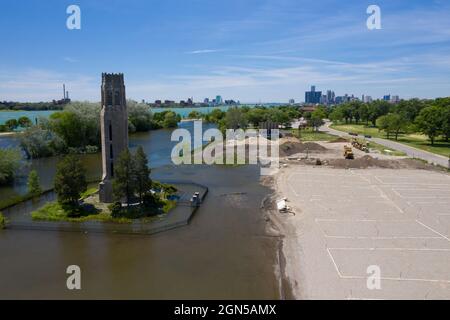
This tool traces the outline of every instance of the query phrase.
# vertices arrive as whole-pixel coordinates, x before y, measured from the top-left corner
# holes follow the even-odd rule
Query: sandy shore
[[[16,132],[0,132],[0,137],[13,136],[14,136],[20,133]]]

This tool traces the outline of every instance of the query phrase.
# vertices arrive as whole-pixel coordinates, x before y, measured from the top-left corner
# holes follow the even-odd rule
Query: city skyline
[[[381,9],[382,30],[368,30],[366,26],[368,1],[327,1],[317,4],[304,1],[229,1],[225,3],[168,1],[148,3],[136,0],[127,3],[118,1],[106,5],[98,1],[78,1],[81,11],[81,30],[66,29],[66,8],[71,3],[51,1],[43,3],[6,3],[1,6],[5,16],[0,22],[0,36],[7,50],[0,51],[0,100],[29,101],[48,101],[59,98],[61,84],[66,82],[73,100],[100,101],[97,84],[102,71],[123,72],[126,76],[128,98],[138,101],[171,100],[180,101],[192,96],[198,101],[219,95],[246,103],[304,101],[304,93],[313,85],[324,90],[331,89],[340,97],[346,93],[380,99],[385,95],[397,95],[403,98],[432,98],[446,96],[450,86],[450,37],[449,4],[442,1],[398,1],[394,3],[385,0],[376,2]],[[113,26],[107,21],[116,21]]]

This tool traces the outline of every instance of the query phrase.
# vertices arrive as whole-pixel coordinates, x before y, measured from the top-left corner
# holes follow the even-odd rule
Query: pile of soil
[[[417,160],[411,159],[390,160],[382,159],[378,159],[374,158],[369,155],[365,155],[365,156],[351,160],[349,159],[329,159],[326,164],[336,168],[349,168],[362,169],[372,167],[384,168],[393,169],[427,169],[436,170],[436,167],[426,163]]]
[[[283,143],[280,145],[279,155],[282,157],[286,157],[299,153],[305,153],[306,151],[311,152],[318,153],[327,151],[328,149],[319,144],[312,142],[307,142],[305,143],[292,141],[288,141]]]
[[[349,142],[349,140],[342,137],[339,137],[331,141],[328,142],[330,143],[345,143]]]

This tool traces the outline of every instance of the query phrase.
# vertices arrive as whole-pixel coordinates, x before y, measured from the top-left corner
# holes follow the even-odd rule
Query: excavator
[[[346,145],[344,147],[344,158],[347,159],[354,159],[354,155],[351,147],[350,147]]]

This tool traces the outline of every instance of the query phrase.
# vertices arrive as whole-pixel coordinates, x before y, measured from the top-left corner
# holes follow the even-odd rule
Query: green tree
[[[128,114],[129,124],[129,132],[145,132],[159,127],[153,120],[153,116],[149,109],[148,105],[131,100],[128,100],[127,103]]]
[[[316,131],[318,131],[319,127],[324,124],[323,118],[324,120],[326,117],[326,113],[322,108],[318,108],[311,113],[311,119],[309,120],[310,124],[311,127],[315,128]]]
[[[7,184],[13,182],[16,172],[20,166],[21,155],[19,150],[11,148],[4,148],[0,150],[0,185]]]
[[[331,120],[335,122],[343,120],[344,118],[343,110],[341,108],[337,107],[333,109],[329,116]]]
[[[421,110],[419,114],[416,118],[416,122],[419,129],[421,133],[427,135],[432,145],[434,145],[435,139],[441,134],[443,126],[443,122],[441,108],[438,106],[430,106]]]
[[[67,146],[73,148],[84,148],[89,145],[100,147],[100,106],[98,103],[80,102],[74,102],[67,105],[63,111],[52,114],[50,117],[48,125],[49,129],[61,137]]]
[[[136,174],[135,163],[131,154],[128,149],[124,149],[119,156],[116,162],[114,173],[113,188],[113,193],[116,201],[120,201],[125,198],[128,208],[134,196],[136,188]]]
[[[41,187],[40,186],[39,177],[36,170],[32,170],[29,174],[27,183],[28,193],[31,195],[40,195],[42,191]]]
[[[375,126],[378,118],[389,113],[391,106],[388,101],[379,100],[377,100],[373,102],[368,104],[368,118],[371,123],[372,121],[372,125]]]
[[[450,138],[450,102],[449,100],[449,104],[439,107],[441,108],[442,122],[442,134],[443,134],[446,141],[448,142]]]
[[[80,160],[75,155],[68,155],[60,161],[57,165],[54,185],[58,200],[62,205],[78,206],[78,200],[80,199],[81,193],[86,191],[87,185],[85,174],[85,170]]]
[[[267,109],[265,109],[256,107],[247,112],[246,117],[249,123],[251,123],[254,127],[258,127],[261,122],[264,122],[268,120],[268,113]]]
[[[18,125],[19,125],[24,128],[26,128],[31,127],[33,123],[32,122],[28,117],[24,116],[23,116],[18,119]]]
[[[219,109],[215,109],[206,115],[205,119],[209,122],[213,123],[217,123],[225,117],[225,112]]]
[[[9,131],[14,131],[19,125],[18,121],[15,119],[10,119],[5,122],[5,126],[7,127]]]
[[[377,122],[379,129],[386,132],[387,136],[388,139],[390,135],[390,134],[394,134],[395,138],[395,140],[398,140],[398,136],[401,131],[406,129],[408,125],[409,124],[407,120],[403,115],[395,113],[390,113],[388,114],[380,117]]]
[[[24,133],[20,135],[20,145],[26,155],[27,159],[33,159],[52,156],[64,153],[67,148],[63,140],[56,134],[52,131],[48,129],[41,128],[37,126],[34,126],[27,129]]]
[[[245,114],[239,108],[235,107],[229,109],[228,110],[225,116],[224,123],[226,127],[226,129],[239,129],[237,128],[245,129],[247,126],[247,120]]]
[[[144,195],[148,192],[152,185],[152,181],[150,178],[150,170],[148,166],[148,160],[146,155],[142,147],[143,146],[139,146],[134,157],[134,167],[135,177],[137,188],[137,192],[139,196],[140,202],[142,203]]]
[[[163,127],[166,128],[172,128],[177,127],[178,123],[180,120],[176,113],[171,111],[170,111],[165,114],[163,122]]]
[[[203,114],[202,113],[195,110],[191,111],[188,115],[188,118],[191,119],[199,119],[203,118]]]

